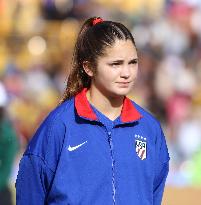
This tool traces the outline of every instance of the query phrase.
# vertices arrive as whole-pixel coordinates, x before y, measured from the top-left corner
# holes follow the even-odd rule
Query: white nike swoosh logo
[[[83,142],[83,143],[76,146],[71,147],[69,144],[68,151],[73,151],[80,147],[86,143],[88,142],[87,141]]]

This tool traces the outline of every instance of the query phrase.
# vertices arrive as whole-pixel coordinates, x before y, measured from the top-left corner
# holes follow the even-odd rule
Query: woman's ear
[[[91,77],[94,75],[92,69],[92,67],[89,61],[84,61],[83,64],[83,68],[87,75]]]

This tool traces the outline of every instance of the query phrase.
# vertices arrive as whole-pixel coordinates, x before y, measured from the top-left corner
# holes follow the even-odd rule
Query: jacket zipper
[[[113,143],[111,135],[111,132],[108,132],[108,140],[110,148],[111,159],[112,163],[112,181],[113,195],[113,205],[115,205],[115,196],[116,192],[115,179],[115,163],[113,149]]]

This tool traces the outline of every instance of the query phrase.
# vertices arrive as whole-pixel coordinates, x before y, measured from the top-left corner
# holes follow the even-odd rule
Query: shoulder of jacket
[[[52,120],[54,120],[60,118],[62,119],[62,114],[63,116],[64,114],[66,118],[66,112],[68,112],[69,114],[69,112],[74,110],[74,98],[73,98],[71,99],[70,99],[64,102],[56,107],[48,114],[46,118],[51,121]]]
[[[142,107],[138,104],[135,102],[131,100],[131,102],[132,102],[134,106],[137,110],[142,116],[141,121],[147,124],[146,125],[151,128],[152,131],[153,129],[153,132],[161,132],[161,125],[158,119],[149,111]]]
[[[65,137],[66,130],[66,126],[65,117],[66,119],[70,116],[69,112],[70,114],[74,110],[72,109],[73,101],[73,100],[68,100],[58,106],[50,112],[42,122],[37,129],[28,145],[24,155],[31,154],[39,156],[43,159],[46,160],[48,154],[52,152],[52,153],[56,151],[58,152],[61,150],[64,137]]]

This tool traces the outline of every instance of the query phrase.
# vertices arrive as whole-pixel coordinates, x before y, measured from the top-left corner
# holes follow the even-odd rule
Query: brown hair
[[[95,70],[98,57],[104,54],[104,51],[107,46],[112,46],[116,39],[123,40],[128,40],[128,39],[132,41],[135,47],[136,47],[134,39],[131,33],[123,24],[116,22],[108,21],[104,21],[99,17],[94,17],[86,20],[81,28],[80,32],[79,32],[75,46],[74,51],[72,62],[72,69],[68,77],[67,85],[61,100],[60,104],[66,100],[74,96],[81,91],[84,87],[89,88],[91,81],[90,77],[86,74],[83,68],[83,62],[88,60],[92,66]]]

